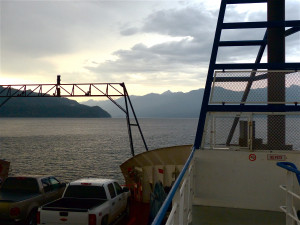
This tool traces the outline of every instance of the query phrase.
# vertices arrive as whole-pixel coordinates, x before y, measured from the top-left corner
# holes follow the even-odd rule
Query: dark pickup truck
[[[61,197],[66,185],[58,181],[55,177],[51,176],[29,175],[24,176],[14,176],[6,178],[0,190],[0,225],[13,224],[24,224],[29,225],[36,224],[36,214],[38,207]]]

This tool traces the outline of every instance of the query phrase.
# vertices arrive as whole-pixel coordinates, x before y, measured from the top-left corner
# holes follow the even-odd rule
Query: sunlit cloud
[[[206,1],[201,0],[179,1],[96,1],[78,1],[70,0],[48,1],[0,1],[1,33],[0,58],[0,83],[7,83],[54,83],[57,74],[61,74],[64,83],[109,82],[124,82],[133,89],[130,93],[140,95],[152,92],[161,93],[167,90],[178,91],[187,91],[203,87],[205,82],[206,76],[218,14],[220,0]],[[256,4],[252,6],[243,5],[229,7],[226,14],[225,21],[258,21],[266,19],[266,7],[261,4]],[[220,51],[218,62],[254,60],[257,53],[257,48],[233,48]],[[241,30],[233,32],[222,32],[222,40],[229,40],[262,39],[265,31],[261,29],[257,33],[250,30]],[[300,36],[297,34],[286,39],[287,61],[299,61],[300,47]],[[300,19],[300,5],[298,1],[286,0],[287,19]]]

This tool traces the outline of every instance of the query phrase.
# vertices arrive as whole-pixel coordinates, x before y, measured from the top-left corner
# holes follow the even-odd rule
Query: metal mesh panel
[[[254,122],[255,126],[256,127],[252,128],[253,132],[253,138],[254,140],[252,144],[253,145],[252,147],[253,149],[257,149],[262,148],[262,145],[266,145],[267,143],[267,115],[253,115],[252,120]]]
[[[226,145],[228,135],[223,135],[225,134],[229,134],[232,127],[232,125],[234,121],[234,117],[216,117],[215,120],[215,137],[214,144],[217,145]],[[233,146],[238,146],[239,144],[239,139],[238,134],[241,132],[240,127],[241,126],[237,126],[236,129],[234,129],[233,135],[230,144]],[[243,147],[247,147],[248,146],[247,139],[247,137],[242,145]],[[239,118],[240,121],[246,121],[247,123],[247,118]]]
[[[211,148],[212,146],[212,139],[213,133],[212,135],[213,130],[212,125],[212,116],[209,112],[208,115],[207,114],[205,125],[203,137],[203,146],[206,148]]]
[[[300,72],[290,71],[258,71],[254,72],[250,71],[228,71],[224,72],[216,70],[210,98],[210,103],[216,104],[232,103],[230,104],[253,103],[257,104],[278,103],[294,104],[300,102],[300,84],[299,80]],[[271,87],[268,91],[267,86],[271,86],[274,85],[273,92]]]
[[[300,150],[300,141],[299,137],[300,129],[300,115],[289,115],[287,116],[286,117],[286,131],[287,135],[286,136],[286,144],[288,144],[293,145],[293,149],[296,150]]]
[[[243,129],[242,123],[248,124],[249,118],[247,117],[236,115],[239,121],[235,129],[232,127],[234,123],[235,117],[236,116],[215,114],[211,113],[208,117],[206,124],[206,131],[204,143],[204,147],[215,148],[222,148],[232,146],[240,147],[244,147],[248,148],[248,134],[249,136],[248,130]],[[228,141],[228,135],[232,131],[232,137]],[[242,139],[240,134],[244,137]]]
[[[274,114],[269,115],[253,115],[253,121],[255,121],[256,126],[254,131],[255,133],[255,138],[251,141],[257,144],[253,144],[253,149],[259,149],[280,150],[285,150],[300,149],[299,141],[297,139],[295,135],[300,131],[299,127],[297,123],[300,125],[300,119],[299,115],[291,114],[292,115]]]
[[[245,148],[255,150],[300,150],[300,139],[296,137],[300,132],[300,113],[291,113],[287,115],[280,113],[275,114],[275,113],[264,114],[260,113],[244,113],[239,115],[227,112],[229,113],[209,113],[206,123],[207,131],[204,137],[204,148]]]

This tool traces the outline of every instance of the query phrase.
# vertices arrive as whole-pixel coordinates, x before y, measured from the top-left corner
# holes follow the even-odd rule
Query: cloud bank
[[[36,80],[62,73],[64,80],[68,81],[77,80],[81,82],[123,82],[138,86],[137,90],[144,94],[148,92],[162,92],[169,89],[173,91],[181,90],[186,91],[203,87],[205,80],[213,42],[220,1],[214,1],[218,4],[207,5],[204,1],[197,0],[189,2],[175,2],[171,5],[163,1],[93,1],[83,2],[79,1],[29,2],[1,2],[1,76],[30,76]],[[225,22],[242,21],[261,21],[266,19],[266,7],[259,4],[250,8],[232,6],[228,8],[225,18]],[[218,62],[229,62],[254,61],[259,47],[244,47],[242,48],[224,48],[219,50]],[[255,32],[251,30],[226,31],[222,32],[222,40],[258,40],[263,38],[265,31],[261,29]],[[287,60],[292,61],[299,61],[300,45],[300,36],[297,34],[287,38]],[[286,0],[287,19],[299,19],[300,2]]]

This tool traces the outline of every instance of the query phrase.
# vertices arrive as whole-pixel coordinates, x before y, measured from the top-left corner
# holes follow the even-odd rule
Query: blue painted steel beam
[[[210,105],[207,107],[208,111],[219,112],[299,112],[300,110],[300,105],[290,105],[274,104],[271,104],[267,105]]]
[[[227,23],[223,23],[223,29],[243,29],[258,28],[277,27],[299,27],[300,25],[300,20],[289,20],[291,21],[280,22],[282,21],[272,22],[243,22]]]
[[[250,82],[262,80],[267,79],[267,73],[259,75],[255,76],[243,77],[217,77],[215,78],[215,82]],[[286,75],[294,72],[287,72]],[[247,88],[245,91],[248,92],[249,92]],[[252,71],[251,73],[255,73],[255,70],[254,72]],[[246,97],[242,99],[245,99],[246,101]]]
[[[264,40],[245,40],[243,41],[221,41],[219,42],[219,46],[225,47],[228,46],[258,46],[256,45],[260,46],[266,43],[265,42]]]
[[[295,27],[289,28],[289,29],[285,31],[285,36],[289,36],[295,33],[300,31],[300,25],[299,27]]]
[[[221,70],[238,69],[242,70],[251,69],[260,69],[279,70],[299,70],[300,68],[300,63],[236,63],[234,64],[216,64],[215,67],[216,70]]]
[[[267,31],[266,29],[264,36],[263,41],[264,39],[264,43],[261,45],[256,58],[255,62],[256,64],[261,62],[261,59],[262,57],[267,44]],[[230,144],[236,128],[238,124],[238,122],[240,118],[237,115],[234,120],[230,131],[228,137],[226,141],[226,146],[230,145]],[[245,91],[242,97],[241,102],[245,102],[247,99],[254,80],[249,80],[245,89]],[[260,77],[262,75],[256,76],[256,73],[257,69],[252,69],[252,71],[250,75],[250,78],[252,79]]]
[[[249,81],[251,82],[261,80],[267,79],[267,74],[262,74],[262,75],[246,77],[217,77],[215,78],[215,82],[249,82]]]
[[[222,26],[224,19],[226,7],[226,1],[224,0],[221,3],[219,13],[216,30],[213,44],[211,56],[208,71],[207,77],[204,94],[203,97],[202,104],[199,117],[194,145],[195,148],[199,150],[203,134],[204,129],[204,125],[206,118],[207,108],[209,100],[211,90],[211,86],[213,79],[213,75],[215,68],[216,60],[218,51],[218,47],[220,40],[222,28]]]
[[[265,3],[268,1],[266,0],[227,0],[227,4],[243,4],[258,3]]]
[[[277,166],[278,166],[287,170],[291,172],[295,173],[295,174],[297,178],[298,183],[300,186],[300,171],[298,170],[296,165],[290,162],[277,162]]]

